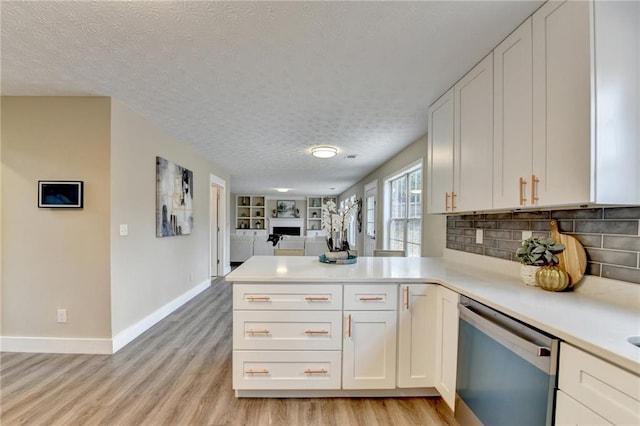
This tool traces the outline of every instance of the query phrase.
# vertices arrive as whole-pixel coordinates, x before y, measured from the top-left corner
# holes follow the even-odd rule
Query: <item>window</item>
[[[388,203],[388,221],[387,248],[393,250],[404,250],[408,257],[421,257],[422,193],[422,166],[412,168],[386,181],[388,186],[387,190],[388,200],[384,200]]]
[[[355,249],[357,242],[357,233],[356,218],[355,214],[351,219],[347,226],[347,231],[345,236],[351,247]],[[339,208],[342,211],[346,210],[346,208],[356,202],[356,195],[354,194],[340,202]]]

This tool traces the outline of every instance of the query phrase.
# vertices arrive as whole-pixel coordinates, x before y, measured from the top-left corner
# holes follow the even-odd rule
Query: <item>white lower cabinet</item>
[[[599,424],[636,425],[640,424],[640,376],[630,372],[565,343],[561,343],[560,354],[558,387],[560,391],[556,408],[556,425],[586,425]]]
[[[437,292],[436,323],[435,386],[438,391],[451,410],[455,411],[456,380],[457,370],[458,329],[459,321],[458,310],[459,294],[444,287],[438,285]]]
[[[435,352],[434,348],[435,342],[436,304],[437,290],[438,286],[434,284],[401,284],[399,288],[398,325],[398,341],[397,386],[401,388],[422,387],[433,387],[435,382],[434,377]]]
[[[395,388],[396,343],[396,311],[345,311],[346,331],[343,347],[343,389],[388,389]]]
[[[233,350],[233,388],[239,390],[269,390],[340,389],[341,351],[243,351]]]
[[[397,309],[397,284],[346,284],[344,288],[344,312],[343,369],[343,389],[395,389]]]

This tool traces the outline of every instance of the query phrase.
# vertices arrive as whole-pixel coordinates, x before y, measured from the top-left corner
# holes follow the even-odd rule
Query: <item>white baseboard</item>
[[[211,283],[209,278],[188,291],[166,304],[136,323],[135,323],[113,337],[112,353],[115,353],[160,321],[166,317],[174,311],[205,290],[210,287]]]
[[[209,287],[211,281],[207,279],[170,302],[155,311],[110,339],[84,338],[55,338],[33,337],[0,337],[0,351],[8,352],[53,353],[96,354],[111,354],[116,352],[164,318]]]
[[[0,340],[0,347],[3,352],[49,353],[97,354],[112,354],[112,339],[80,338],[55,338],[33,337],[2,337]]]

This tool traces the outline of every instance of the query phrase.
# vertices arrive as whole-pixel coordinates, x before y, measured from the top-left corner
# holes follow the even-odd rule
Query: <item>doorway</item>
[[[211,174],[210,181],[210,267],[210,275],[212,279],[221,276],[225,274],[225,266],[227,263],[225,253],[226,229],[225,222],[226,203],[225,192],[225,181]]]
[[[366,185],[365,186],[364,208],[365,218],[364,217],[365,225],[365,232],[363,250],[364,252],[364,256],[373,256],[374,250],[376,247],[375,241],[376,235],[376,209],[377,187],[377,181],[373,181]]]

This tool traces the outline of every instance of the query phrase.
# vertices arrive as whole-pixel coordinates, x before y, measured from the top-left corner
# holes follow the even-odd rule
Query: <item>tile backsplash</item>
[[[549,237],[549,222],[552,218],[557,220],[560,232],[575,236],[585,246],[588,261],[587,274],[640,284],[640,206],[632,207],[598,208],[526,212],[517,212],[462,215],[447,216],[446,246],[450,249],[510,260],[518,262],[515,252],[522,242],[522,231],[532,231],[533,236]],[[483,229],[483,241],[480,245],[476,243],[476,229]]]

